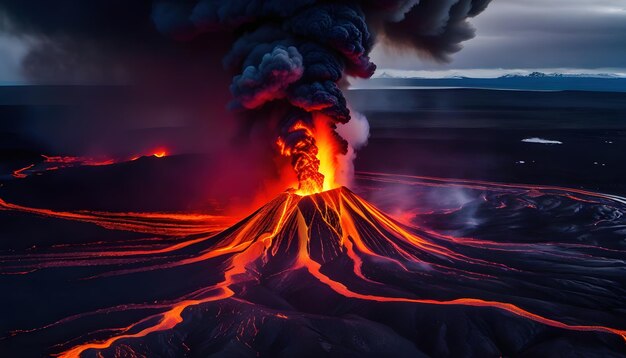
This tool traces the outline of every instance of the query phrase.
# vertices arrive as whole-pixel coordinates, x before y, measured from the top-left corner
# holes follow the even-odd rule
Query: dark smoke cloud
[[[170,64],[185,66],[175,61],[165,61],[158,59],[170,57],[191,61],[190,49],[211,48],[234,34],[237,39],[224,59],[225,64],[235,75],[246,76],[245,69],[250,66],[258,68],[264,55],[271,54],[276,47],[295,48],[302,58],[304,73],[301,79],[282,89],[281,98],[286,97],[300,108],[320,108],[344,122],[348,116],[338,87],[328,82],[338,82],[343,73],[360,77],[369,77],[375,69],[368,56],[377,35],[388,43],[413,48],[436,59],[445,60],[460,48],[460,43],[472,37],[473,31],[467,20],[485,9],[491,0],[371,0],[349,1],[290,0],[186,0],[181,1],[125,0],[96,0],[79,2],[71,0],[39,1],[3,0],[0,5],[0,30],[38,38],[23,63],[24,74],[32,80],[80,82],[84,80],[103,81],[125,76],[134,81],[136,72],[141,72],[147,60],[153,67]],[[197,39],[180,46],[168,42],[160,33],[182,40]],[[208,33],[209,39],[197,40],[202,33]],[[211,52],[217,56],[224,56],[214,47]],[[242,103],[241,99],[235,98],[235,103]],[[266,59],[265,66],[271,66]]]
[[[277,102],[292,108],[282,112],[278,134],[282,152],[292,157],[292,163],[299,177],[318,177],[319,162],[315,157],[317,149],[312,129],[312,118],[315,113],[322,113],[332,120],[331,127],[350,121],[350,112],[339,85],[344,73],[356,77],[369,78],[377,67],[370,61],[369,54],[374,44],[376,33],[395,45],[410,47],[437,60],[446,61],[452,53],[461,49],[460,43],[472,37],[474,33],[467,19],[480,13],[488,4],[489,0],[383,0],[339,1],[332,2],[308,0],[293,1],[277,0],[201,0],[194,5],[168,0],[157,2],[152,15],[158,28],[177,37],[191,38],[195,35],[229,30],[240,34],[223,62],[235,75],[231,87],[234,108],[256,109],[271,102],[275,107]],[[336,134],[340,154],[346,154],[348,144]]]
[[[229,72],[230,89],[233,96],[230,107],[241,112],[261,111],[273,118],[279,112],[280,118],[266,120],[278,124],[275,134],[286,144],[296,168],[305,164],[298,158],[304,147],[309,155],[317,150],[309,129],[317,112],[332,119],[331,128],[350,120],[351,115],[341,89],[343,74],[368,79],[377,68],[368,57],[377,37],[395,46],[410,48],[437,60],[446,61],[450,55],[461,48],[460,43],[472,37],[474,33],[467,20],[485,9],[490,0],[356,0],[334,1],[308,0],[148,0],[100,0],[84,1],[60,0],[40,2],[5,0],[0,5],[0,13],[4,13],[3,29],[18,34],[28,34],[40,39],[24,62],[24,73],[36,80],[68,77],[77,82],[82,78],[106,80],[122,74],[133,81],[162,77],[172,72],[216,84],[216,90],[227,87],[219,77]],[[221,58],[225,71],[215,66],[202,66],[202,62],[211,63],[217,57]],[[340,151],[345,153],[347,144],[335,134]]]
[[[246,67],[242,74],[235,76],[231,87],[231,91],[236,99],[233,103],[236,107],[244,107],[248,109],[253,109],[258,107],[270,100],[285,98],[287,95],[286,91],[289,85],[297,81],[302,77],[304,70],[302,57],[295,47],[289,47],[277,46],[270,53],[266,53],[262,58],[260,64],[256,67],[251,65]]]
[[[8,32],[20,37],[29,36],[30,50],[22,62],[22,72],[27,79],[37,82],[60,82],[69,83],[85,81],[97,81],[106,82],[118,77],[122,67],[129,67],[133,45],[139,43],[144,47],[151,47],[160,41],[146,16],[152,7],[150,1],[123,1],[119,0],[79,2],[69,0],[35,1],[3,0],[0,4],[0,31]]]
[[[449,60],[449,55],[461,49],[460,44],[475,34],[467,19],[477,15],[487,7],[490,0],[373,0],[328,2],[311,0],[286,1],[282,0],[265,1],[255,0],[204,0],[196,3],[169,1],[157,2],[152,13],[158,29],[179,37],[182,32],[188,36],[200,33],[220,31],[237,31],[241,34],[224,60],[227,67],[235,72],[240,72],[233,84],[235,103],[242,104],[247,101],[239,95],[249,96],[248,91],[239,91],[241,83],[254,83],[259,80],[247,76],[258,76],[262,60],[265,68],[273,67],[269,63],[273,58],[285,65],[284,56],[272,56],[274,52],[283,48],[292,48],[291,58],[302,58],[305,74],[295,82],[293,76],[287,76],[288,83],[279,84],[280,76],[268,78],[271,84],[254,85],[255,89],[278,90],[276,99],[286,98],[295,106],[308,111],[320,110],[343,123],[350,119],[344,99],[336,84],[344,73],[366,78],[372,75],[375,68],[368,55],[374,43],[374,32],[378,33],[388,42],[413,48],[438,60]],[[273,99],[264,91],[255,91],[255,107]]]
[[[385,22],[379,25],[379,30],[391,43],[412,48],[421,53],[440,61],[450,61],[450,55],[461,50],[461,43],[474,37],[474,29],[466,19],[477,15],[486,8],[491,0],[422,0],[409,12],[404,17],[401,21],[393,22]]]
[[[39,39],[24,63],[26,75],[33,80],[54,79],[61,81],[66,77],[109,79],[112,71],[130,73],[142,67],[136,57],[142,55],[164,57],[181,49],[168,43],[159,32],[183,40],[188,40],[204,32],[221,32],[205,43],[212,44],[232,31],[237,33],[240,41],[248,41],[254,50],[239,52],[239,56],[250,56],[249,61],[257,61],[281,42],[284,47],[297,45],[299,51],[320,51],[300,48],[303,39],[331,48],[342,66],[328,66],[311,77],[328,72],[327,80],[336,81],[340,71],[366,78],[374,68],[367,56],[376,34],[386,42],[415,49],[436,59],[447,60],[451,54],[460,49],[460,43],[472,37],[473,31],[467,20],[483,11],[491,0],[371,0],[349,1],[289,0],[211,0],[199,1],[107,0],[77,1],[69,0],[39,1],[5,0],[0,3],[0,31],[7,31],[20,35],[32,35]],[[329,59],[312,59],[312,53],[307,62],[321,67],[333,61]],[[233,54],[229,63],[234,66],[243,62]],[[100,71],[100,78],[93,74]],[[246,47],[242,42],[236,45]],[[256,48],[262,45],[269,48]]]
[[[210,39],[200,38],[190,42],[172,41],[171,36],[181,40],[185,38],[178,34],[174,26],[168,30],[169,36],[164,36],[156,27],[151,15],[154,5],[154,0],[94,0],[86,1],[64,0],[39,1],[3,0],[0,3],[0,32],[9,34],[24,41],[28,51],[21,64],[22,77],[33,83],[86,84],[132,84],[155,82],[166,85],[173,81],[185,81],[200,79],[205,82],[217,75],[221,77],[223,71],[216,71],[222,56],[229,48],[233,40],[231,34],[223,33]],[[187,12],[169,15],[174,21]]]
[[[450,61],[450,56],[462,49],[461,43],[474,37],[474,28],[469,24],[468,19],[477,15],[486,9],[491,0],[423,0],[419,1],[405,1],[403,5],[390,12],[390,16],[384,17],[379,16],[373,22],[373,26],[385,42],[393,46],[397,46],[415,50],[420,54],[444,62]],[[381,3],[392,3],[395,1],[381,1]]]

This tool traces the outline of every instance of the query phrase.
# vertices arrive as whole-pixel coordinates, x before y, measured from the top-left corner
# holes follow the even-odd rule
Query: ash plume
[[[372,26],[386,44],[393,46],[414,50],[419,54],[443,62],[451,61],[451,55],[462,49],[461,43],[474,37],[475,33],[474,29],[467,20],[479,14],[486,9],[491,0],[408,0],[403,2],[399,1],[380,1],[380,3],[387,3],[406,4],[397,8],[387,17],[380,17],[372,19]]]
[[[302,190],[309,192],[321,191],[325,177],[320,172],[313,117],[319,112],[328,119],[335,141],[336,154],[347,155],[348,144],[335,130],[339,124],[347,123],[351,116],[340,86],[343,75],[369,78],[376,68],[368,56],[375,42],[375,34],[379,33],[386,41],[415,49],[438,60],[448,61],[450,54],[460,50],[460,43],[472,37],[474,33],[466,18],[479,14],[489,4],[487,0],[469,0],[341,1],[331,2],[310,0],[288,1],[228,1],[204,0],[192,5],[169,1],[157,2],[152,15],[158,28],[165,32],[190,36],[211,32],[229,31],[240,34],[224,59],[224,65],[235,74],[230,88],[233,95],[232,108],[253,111],[264,106],[283,107],[277,111],[288,114],[278,121],[277,140],[282,154],[290,156]],[[177,18],[172,15],[184,13],[186,9],[188,16]]]
[[[357,0],[335,1],[305,0],[207,0],[109,1],[99,0],[81,3],[63,0],[36,5],[28,2],[7,0],[0,5],[1,29],[17,34],[33,36],[40,39],[24,60],[24,75],[37,79],[49,79],[59,75],[80,82],[81,77],[114,79],[120,73],[134,81],[147,67],[153,70],[142,78],[152,78],[164,68],[177,66],[189,76],[213,82],[225,89],[227,85],[216,79],[226,73],[230,73],[231,110],[272,126],[279,151],[290,157],[301,185],[319,191],[324,180],[317,160],[316,118],[323,117],[334,141],[333,148],[337,155],[346,155],[350,146],[334,129],[350,120],[351,114],[343,94],[344,76],[369,78],[377,67],[370,61],[369,54],[377,40],[383,44],[414,50],[419,54],[440,61],[448,61],[453,53],[460,50],[462,42],[474,36],[474,31],[468,21],[486,8],[491,0]],[[220,57],[224,69],[201,65],[202,58]]]

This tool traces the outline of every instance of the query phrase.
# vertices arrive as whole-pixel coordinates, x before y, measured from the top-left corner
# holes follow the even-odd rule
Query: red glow
[[[113,159],[100,159],[85,157],[59,156],[50,156],[42,155],[45,159],[45,163],[57,164],[62,167],[70,166],[74,164],[78,165],[93,166],[101,166],[114,164],[116,161]]]
[[[82,166],[104,166],[117,163],[118,161],[114,159],[67,156],[53,156],[41,155],[44,159],[44,161],[40,163],[30,165],[13,172],[13,176],[16,178],[23,179],[33,174],[48,171],[55,171],[61,169]]]
[[[102,157],[61,156],[56,156],[40,155],[44,158],[43,162],[29,165],[20,169],[16,170],[12,173],[13,177],[20,179],[26,178],[30,175],[42,172],[59,170],[61,169],[82,166],[105,166],[128,161],[134,161],[146,156],[152,156],[158,158],[168,157],[169,153],[166,149],[160,148],[145,155],[135,155],[127,159],[118,159]]]
[[[333,136],[333,130],[330,125],[331,122],[329,118],[321,114],[315,115],[315,130],[318,149],[317,157],[320,162],[319,172],[324,176],[324,180],[322,188],[323,191],[339,188],[341,184],[337,182],[338,175],[337,156],[339,152],[335,138]]]
[[[303,136],[301,140],[291,148],[286,146],[284,142],[280,137],[276,142],[282,155],[293,157],[292,164],[298,178],[298,187],[296,193],[303,196],[314,194],[340,187],[340,185],[337,181],[337,156],[339,152],[335,138],[331,126],[332,120],[328,117],[317,112],[313,117],[314,119],[312,128],[301,122],[296,122],[290,130],[290,133],[301,132]]]
[[[26,178],[28,175],[24,173],[26,171],[34,167],[35,165],[34,163],[23,168],[16,170],[13,172],[13,176],[16,178]]]
[[[155,157],[160,158],[167,156],[167,151],[165,150],[158,150],[153,153],[154,158]]]

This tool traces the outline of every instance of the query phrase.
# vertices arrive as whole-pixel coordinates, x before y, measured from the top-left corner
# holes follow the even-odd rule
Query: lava
[[[324,175],[319,172],[320,161],[317,157],[318,153],[318,149],[313,130],[299,121],[294,124],[288,131],[289,136],[297,138],[295,142],[288,146],[283,138],[279,138],[277,141],[281,154],[292,158],[292,165],[298,180],[298,192],[305,195],[319,192],[323,189]]]
[[[546,310],[541,303],[545,298],[540,291],[521,289],[511,296],[508,287],[518,285],[518,280],[531,280],[539,274],[532,261],[518,260],[519,255],[557,255],[554,245],[497,242],[457,237],[398,222],[346,188],[340,188],[309,195],[300,195],[288,190],[246,218],[218,233],[194,236],[195,229],[172,229],[171,235],[189,235],[187,239],[158,249],[131,248],[126,250],[79,251],[56,254],[30,254],[25,256],[1,257],[3,272],[18,271],[28,275],[35,269],[80,266],[92,258],[91,266],[103,266],[104,272],[89,279],[161,272],[197,265],[209,265],[217,275],[178,299],[133,307],[161,311],[123,328],[111,329],[107,339],[89,339],[65,349],[59,356],[76,357],[89,350],[105,351],[122,342],[132,350],[134,340],[178,327],[185,319],[185,312],[190,308],[227,300],[256,301],[255,288],[269,283],[271,278],[281,278],[276,282],[288,282],[305,274],[313,280],[305,285],[307,290],[319,291],[325,288],[344,298],[381,304],[398,303],[425,305],[465,306],[495,309],[547,326],[570,331],[609,333],[626,339],[625,327],[590,321],[589,314],[575,319],[577,311],[591,309],[564,305],[557,311]],[[0,209],[92,223],[115,230],[139,230],[148,225],[169,227],[197,222],[199,230],[209,217],[97,213],[71,213],[29,208],[0,201]],[[582,202],[605,200],[623,204],[622,198],[578,190],[565,191],[559,188],[497,184],[475,181],[457,181],[420,177],[424,185],[445,186],[463,185],[480,190],[523,190],[539,198],[545,195],[561,195],[564,199]],[[417,177],[360,173],[361,180],[417,185]],[[566,265],[581,264],[577,251],[565,252],[556,256]],[[272,316],[286,320],[292,319],[292,311],[277,311]],[[128,310],[130,306],[121,306],[102,311],[110,313]],[[277,295],[290,288],[280,284],[272,289]],[[92,313],[74,315],[70,321],[82,320]],[[61,321],[41,329],[49,329],[68,323]],[[114,263],[115,269],[110,271],[111,259],[128,259]],[[350,262],[349,267],[337,266],[337,262]],[[578,245],[577,250],[589,249]],[[564,243],[563,248],[573,248]]]
[[[61,169],[84,166],[105,166],[130,161],[134,161],[145,156],[150,156],[158,158],[166,157],[168,154],[167,150],[163,149],[157,149],[153,152],[145,155],[138,155],[128,158],[117,158],[74,156],[57,156],[41,155],[43,161],[31,164],[22,168],[15,170],[12,174],[15,179],[22,179],[34,174],[37,174],[48,171],[55,171]]]
[[[26,178],[28,175],[24,173],[24,172],[29,170],[35,166],[35,164],[31,164],[27,166],[17,170],[13,171],[13,176],[16,178]]]
[[[338,149],[337,138],[331,125],[332,121],[322,114],[317,114],[314,119],[316,134],[316,141],[318,149],[317,157],[320,162],[319,172],[324,176],[324,180],[321,191],[326,191],[338,188],[342,185],[338,182],[337,173],[337,156],[345,154],[342,149]],[[300,193],[305,195],[308,193]]]
[[[341,185],[336,181],[337,155],[344,154],[337,143],[337,137],[331,124],[333,122],[329,117],[319,113],[314,113],[311,125],[302,120],[298,120],[288,129],[287,138],[279,137],[277,143],[281,154],[292,158],[292,165],[298,179],[298,185],[296,193],[303,196],[314,194],[337,188]],[[293,143],[286,143],[293,140]]]
[[[162,158],[166,156],[167,156],[167,151],[162,149],[157,149],[153,154],[153,156],[158,158]]]
[[[69,212],[27,207],[6,202],[0,198],[0,210],[18,211],[41,216],[91,223],[108,229],[167,235],[189,235],[193,234],[220,231],[233,224],[233,218],[226,216],[186,213],[188,214],[170,213],[136,213],[128,212],[122,213],[90,211]]]
[[[26,178],[30,175],[47,171],[53,171],[66,168],[81,166],[101,166],[110,165],[116,163],[116,160],[112,159],[98,159],[86,157],[60,156],[54,156],[40,155],[44,160],[39,163],[34,163],[13,172],[13,177],[20,179]]]

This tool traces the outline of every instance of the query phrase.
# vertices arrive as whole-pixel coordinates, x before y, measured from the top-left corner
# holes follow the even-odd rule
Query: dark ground
[[[508,182],[548,184],[582,188],[616,194],[626,194],[626,158],[622,155],[626,150],[626,93],[566,91],[556,92],[543,92],[464,89],[403,89],[373,90],[362,89],[347,91],[348,102],[368,117],[372,129],[369,144],[360,151],[356,164],[357,170],[376,171],[445,177],[468,178]],[[109,97],[113,106],[136,91],[113,87],[69,87],[0,87],[0,180],[10,180],[12,171],[41,159],[39,153],[79,155],[83,153],[56,153],[59,143],[77,143],[76,147],[82,149],[106,134],[110,136],[128,137],[138,142],[137,137],[146,134],[147,142],[170,143],[185,133],[206,130],[198,128],[155,128],[140,132],[111,134],[111,129],[86,131],[79,139],[74,134],[77,128],[93,126],[89,119],[69,118],[76,113],[75,107],[83,108]],[[533,137],[561,141],[561,145],[525,143],[520,140]],[[126,124],[118,126],[128,132]],[[116,125],[114,118],[109,120],[112,126]],[[113,147],[109,149],[113,153],[120,148]],[[196,135],[194,140],[201,141],[202,137]]]
[[[405,89],[385,90],[353,90],[348,93],[349,101],[367,116],[371,126],[371,137],[368,145],[360,151],[356,164],[357,170],[376,171],[431,176],[480,179],[504,182],[544,184],[581,188],[615,194],[626,194],[626,158],[623,154],[626,150],[626,93],[612,93],[564,91],[560,92],[535,92],[459,89],[433,90]],[[521,140],[534,137],[560,141],[561,145],[526,143]]]
[[[367,115],[372,127],[369,144],[358,153],[357,170],[573,187],[621,195],[626,194],[626,160],[622,155],[626,146],[626,94],[591,92],[525,92],[478,90],[352,90],[347,94],[354,107]],[[623,342],[614,335],[565,332],[494,311],[466,308],[389,305],[364,305],[361,301],[313,299],[309,292],[299,294],[303,309],[289,308],[286,312],[328,312],[330,306],[337,311],[328,319],[303,315],[287,321],[241,304],[192,308],[177,331],[151,335],[149,339],[134,342],[138,347],[184,347],[176,339],[183,337],[217,355],[238,352],[256,353],[238,343],[236,327],[225,331],[223,341],[207,338],[213,326],[220,328],[224,322],[242,323],[244,317],[270,320],[260,337],[267,352],[283,351],[283,356],[310,355],[323,339],[336,339],[321,345],[336,352],[336,356],[365,356],[394,349],[407,356],[415,344],[430,356],[573,356],[623,356]],[[175,155],[164,158],[146,157],[136,161],[106,166],[68,168],[15,180],[12,171],[39,160],[40,154],[79,155],[83,153],[56,153],[50,139],[62,140],[78,126],[92,123],[63,117],[75,105],[59,88],[38,88],[34,97],[27,87],[15,91],[0,89],[0,198],[10,203],[60,210],[149,211],[181,211],[208,210],[207,181],[213,176],[211,155]],[[580,260],[576,250],[563,250],[571,264],[558,273],[567,279],[558,282],[585,293],[574,295],[550,282],[556,302],[569,302],[575,298],[605,314],[609,303],[615,306],[606,322],[621,329],[623,280],[624,211],[622,203],[601,201],[593,204],[566,196],[531,196],[524,190],[500,196],[478,190],[470,197],[452,187],[444,193],[437,190],[411,203],[443,207],[432,213],[420,207],[419,224],[430,229],[501,242],[512,241],[542,248],[551,258],[560,242],[599,246],[583,249]],[[210,280],[215,267],[202,265],[191,270],[158,272],[147,279],[142,276],[120,276],[120,281],[80,281],[83,276],[100,272],[110,266],[42,269],[23,275],[1,275],[0,291],[12,293],[0,299],[2,331],[40,327],[73,314],[110,306],[175,297],[191,289],[187,286]],[[125,245],[123,241],[156,236],[101,228],[90,224],[0,210],[0,250],[4,257],[45,253],[59,243]],[[43,331],[0,341],[0,351],[38,357],[41,349],[86,332],[82,322],[57,327],[56,335]],[[532,253],[510,256],[539,273],[537,279],[519,281],[532,287],[565,261],[538,256],[547,266],[534,265]],[[381,206],[416,197],[386,188],[386,200],[372,201]],[[590,285],[573,285],[587,275],[598,281],[598,288],[612,291],[607,299]],[[521,142],[533,136],[563,142],[552,145]],[[145,317],[139,313],[127,316],[125,311],[120,319],[125,325]],[[153,141],[168,140],[168,130],[150,132]],[[88,97],[93,89],[74,90],[69,98]],[[519,283],[501,288],[507,293],[522,292]],[[97,139],[97,130],[75,140],[85,142]],[[596,313],[578,317],[586,323],[600,320]],[[102,321],[94,318],[87,330],[95,330]],[[528,293],[543,295],[546,289],[529,288]],[[510,258],[486,251],[487,258]],[[162,356],[178,356],[181,351],[170,351]],[[487,296],[495,292],[493,287],[486,288]],[[229,312],[216,321],[215,314]]]

